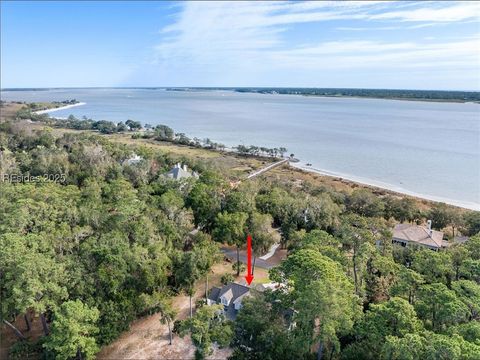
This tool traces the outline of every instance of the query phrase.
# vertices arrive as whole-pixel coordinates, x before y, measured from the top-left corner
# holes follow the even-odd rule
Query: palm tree
[[[171,302],[166,300],[162,300],[159,305],[160,321],[162,324],[166,324],[168,325],[169,333],[169,345],[173,345],[172,344],[173,339],[172,324],[176,315],[176,313],[172,306]]]

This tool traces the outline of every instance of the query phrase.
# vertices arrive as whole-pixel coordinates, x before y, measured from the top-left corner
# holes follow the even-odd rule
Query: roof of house
[[[397,224],[394,229],[393,234],[393,238],[398,240],[402,240],[419,244],[435,248],[439,248],[443,247],[448,246],[448,242],[443,240],[443,232],[434,230],[430,230],[426,227],[417,225],[407,224]]]
[[[233,302],[235,303],[233,304],[236,304],[241,303],[244,297],[252,296],[250,292],[246,292],[236,298]]]
[[[210,291],[208,295],[208,299],[209,299],[216,302],[218,301],[219,296],[221,289],[222,288],[214,287],[210,290]]]
[[[186,166],[180,166],[180,164],[176,164],[167,174],[164,175],[166,176],[173,179],[178,180],[178,179],[194,177],[198,177],[198,174],[194,172],[192,173],[186,169]]]
[[[250,288],[247,286],[232,282],[225,285],[221,288],[215,287],[212,288],[208,297],[211,300],[218,302],[221,297],[223,297],[231,302],[234,302],[241,299],[250,292]]]
[[[241,296],[250,291],[250,287],[246,286],[236,283],[230,283],[224,286],[223,286],[220,292],[219,297],[223,297],[234,301]]]

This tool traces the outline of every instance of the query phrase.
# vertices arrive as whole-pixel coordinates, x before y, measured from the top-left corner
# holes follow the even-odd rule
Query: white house
[[[251,296],[250,291],[250,287],[236,283],[228,283],[221,288],[217,287],[214,287],[211,289],[207,299],[207,305],[220,304],[224,305],[224,311],[226,316],[230,319],[235,319],[237,313],[241,308],[243,299],[248,296]]]
[[[177,180],[185,178],[189,178],[192,177],[197,178],[200,176],[195,171],[191,172],[188,169],[186,164],[183,164],[177,163],[165,176],[172,179]]]

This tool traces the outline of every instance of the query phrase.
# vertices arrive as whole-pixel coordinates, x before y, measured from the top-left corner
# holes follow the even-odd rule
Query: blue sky
[[[434,89],[480,90],[480,4],[473,2],[374,2],[217,2],[65,2],[59,1],[43,2],[1,1],[1,87],[180,86],[273,86]]]

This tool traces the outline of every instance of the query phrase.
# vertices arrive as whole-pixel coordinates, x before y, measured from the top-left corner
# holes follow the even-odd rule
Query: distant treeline
[[[480,101],[480,92],[447,91],[427,90],[400,90],[378,89],[355,89],[333,88],[239,88],[234,91],[241,92],[247,92],[277,94],[290,94],[316,96],[339,96],[362,97],[393,99],[407,99],[430,100],[457,101]]]
[[[145,124],[145,131],[142,133],[136,133],[131,136],[135,139],[137,138],[152,139],[158,141],[166,141],[182,145],[187,145],[196,147],[200,148],[204,148],[218,150],[223,150],[227,147],[225,145],[220,143],[214,142],[208,138],[200,139],[196,137],[192,138],[188,137],[185,133],[177,133],[170,127],[166,125],[161,124],[154,127],[149,124]]]
[[[42,122],[55,127],[79,130],[96,130],[103,134],[111,134],[119,132],[133,131],[141,129],[142,127],[140,122],[132,120],[127,120],[125,123],[121,122],[117,123],[106,120],[100,120],[96,121],[85,116],[80,119],[76,118],[73,114],[66,119],[51,118],[48,114],[37,114],[33,112],[30,104],[27,104],[28,108],[23,108],[18,111],[16,115],[17,119],[28,119],[34,121]]]
[[[43,102],[30,102],[18,101],[14,101],[11,103],[20,104],[27,106],[29,111],[37,111],[44,110],[61,107],[63,106],[70,105],[78,104],[79,102],[78,100],[74,99],[70,99],[61,101]],[[3,100],[2,103],[6,103]],[[27,109],[23,110],[27,112]]]
[[[260,147],[252,145],[249,146],[239,145],[235,148],[240,154],[246,155],[259,156],[280,157],[284,157],[284,155],[287,151],[287,149],[283,147],[277,148],[272,148]],[[289,156],[293,157],[294,153]]]
[[[454,91],[426,90],[368,89],[332,88],[279,88],[273,87],[267,88],[261,87],[257,88],[253,87],[243,87],[241,88],[169,88],[166,90],[173,91],[218,90],[232,90],[236,92],[270,94],[282,94],[312,96],[324,96],[339,97],[343,96],[352,97],[360,97],[390,99],[420,100],[441,101],[478,102],[480,102],[480,92]]]
[[[193,146],[199,148],[218,150],[226,150],[226,145],[212,141],[208,138],[200,139],[196,137],[190,138],[184,133],[176,133],[173,129],[166,125],[158,125],[154,127],[146,123],[145,127],[148,131],[141,133],[137,133],[132,136],[132,138],[144,138],[153,139],[159,141],[167,141],[178,144]],[[287,149],[283,147],[277,148],[272,148],[260,147],[252,145],[248,146],[242,145],[238,145],[232,149],[242,155],[277,157],[282,157],[287,151]]]
[[[69,99],[71,100],[58,101],[54,101],[51,103],[58,105],[70,105],[79,103],[79,101],[75,99]]]

